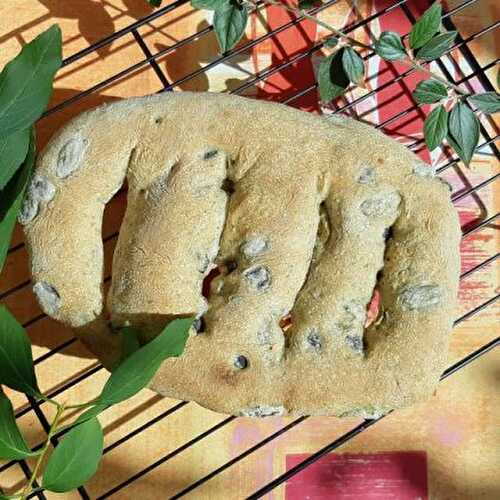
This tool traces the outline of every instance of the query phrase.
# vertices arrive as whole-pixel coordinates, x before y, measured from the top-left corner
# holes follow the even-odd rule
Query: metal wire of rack
[[[293,18],[276,29],[243,44],[237,48],[218,57],[203,67],[183,76],[176,81],[170,83],[157,62],[173,51],[205,36],[213,30],[211,25],[153,54],[139,30],[143,26],[169,14],[190,0],[177,0],[71,56],[64,60],[64,67],[73,65],[83,58],[121,38],[131,35],[144,55],[144,59],[113,75],[48,110],[43,117],[54,114],[121,79],[149,66],[161,83],[163,91],[169,91],[271,38],[277,34],[303,21],[302,17]],[[454,83],[467,84],[473,79],[477,79],[485,91],[495,90],[485,72],[498,64],[499,58],[482,67],[467,44],[498,28],[500,22],[495,22],[465,39],[459,35],[455,44],[438,62],[439,67],[445,77]],[[255,499],[263,496],[328,453],[334,450],[386,417],[366,420],[259,489],[248,498]],[[303,416],[292,421],[175,494],[172,498],[180,498],[193,492],[205,483],[279,437],[291,431],[309,417]],[[131,476],[124,481],[98,496],[99,500],[109,498],[146,474],[228,424],[237,417],[229,416]],[[277,65],[257,73],[231,92],[238,94],[302,59],[310,57],[324,46],[320,41],[301,53],[291,57]],[[108,453],[185,406],[189,402],[180,402],[149,421],[131,431],[104,449],[104,454]],[[366,18],[350,24],[343,29],[348,33],[365,28],[373,21],[395,9],[401,9],[411,22],[415,21],[406,0],[401,0]],[[464,188],[452,194],[452,200],[456,202],[467,196],[472,196],[479,205],[483,206],[480,196],[481,189],[499,179],[500,172],[472,186],[464,174],[461,178],[467,181]],[[442,375],[442,379],[449,377],[500,344],[499,336],[448,368]],[[334,113],[348,112],[361,102],[387,87],[404,82],[404,78],[415,70],[410,69],[364,95],[338,107]],[[45,403],[28,397],[28,404],[16,413],[16,419],[33,411],[45,432],[49,431],[49,423],[40,407]],[[463,228],[463,239],[488,227],[498,219],[500,213],[492,214],[484,213],[479,220]],[[68,390],[102,369],[102,365],[96,364],[83,373],[57,388],[49,396],[54,397]],[[500,161],[500,153],[495,144],[500,135],[492,135],[481,124],[481,141],[477,151],[488,147],[494,156]],[[498,293],[456,319],[455,325],[467,320],[488,307],[500,298]],[[479,0],[468,0],[443,14],[443,24],[448,29],[454,29],[452,17],[466,7],[474,4]],[[69,339],[36,359],[35,365],[49,362],[56,353],[62,352],[74,343],[76,339]],[[498,260],[500,253],[491,256],[462,274],[461,279],[465,279],[472,274]],[[18,465],[26,477],[30,477],[31,471],[26,461],[12,461],[0,466],[0,473]],[[317,89],[316,84],[312,84],[281,101],[287,104]],[[378,128],[384,128],[419,107],[415,105],[378,124]],[[439,167],[438,174],[453,168],[460,170],[456,157],[451,157]],[[455,58],[457,51],[468,62],[471,74],[463,75]],[[0,301],[30,284],[28,280],[0,294]],[[334,5],[338,0],[330,0],[311,10],[310,14],[316,14]],[[28,327],[41,320],[45,316],[41,314],[23,324]],[[82,499],[91,499],[85,487],[77,489]],[[423,140],[419,139],[408,146],[415,150],[422,146]],[[31,496],[46,499],[44,491],[38,491]],[[455,80],[449,70],[451,63],[459,77]],[[11,246],[10,253],[18,251],[24,244]],[[62,433],[53,437],[52,444],[56,444]],[[116,239],[116,231],[104,240]],[[376,56],[372,53],[364,57],[368,59]]]

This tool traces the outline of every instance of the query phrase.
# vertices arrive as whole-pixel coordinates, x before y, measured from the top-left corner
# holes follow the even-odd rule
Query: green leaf
[[[110,376],[100,396],[95,402],[96,404],[88,409],[77,418],[75,422],[61,429],[67,429],[83,423],[95,417],[110,406],[126,399],[132,396],[148,384],[166,357],[178,356],[182,353],[194,318],[175,320],[169,323],[162,333],[150,342],[132,353],[118,367]],[[138,332],[133,328],[126,327],[121,331],[126,330],[125,336],[138,338]],[[132,349],[135,349],[135,340],[130,340]]]
[[[216,8],[213,20],[213,24],[217,39],[222,53],[224,53],[231,49],[237,44],[244,34],[248,19],[248,12],[244,7],[238,4],[233,0],[231,0],[222,4]]]
[[[329,48],[333,48],[337,46],[339,41],[338,38],[332,37],[327,39],[323,42],[323,43],[325,47]]]
[[[107,406],[118,403],[133,396],[149,383],[164,360],[169,357],[176,357],[182,354],[194,318],[178,319],[171,321],[163,331],[154,339],[131,355],[112,372],[98,400],[99,405]]]
[[[407,56],[405,48],[398,33],[390,31],[380,33],[380,38],[376,42],[374,48],[376,53],[385,60],[391,61],[403,59]]]
[[[325,58],[321,63],[318,70],[318,83],[321,100],[324,102],[329,102],[344,93],[349,83],[349,79],[345,72],[342,62],[344,48]]]
[[[0,190],[3,190],[4,188],[15,173],[26,157],[30,139],[30,128],[15,132],[7,137],[1,138],[0,136]]]
[[[321,5],[321,0],[299,0],[298,4],[298,8],[302,10],[308,9],[314,7],[318,5]]]
[[[20,498],[19,495],[17,495],[5,496],[0,493],[0,500],[16,500]]]
[[[448,96],[447,89],[444,84],[435,80],[426,80],[418,83],[414,91],[413,92],[413,96],[416,102],[420,104],[428,104],[438,102],[442,99]]]
[[[157,7],[161,6],[162,0],[148,0],[148,2],[151,6],[156,7]]]
[[[356,51],[350,47],[345,47],[343,51],[342,60],[342,64],[345,72],[351,82],[357,85],[359,85],[363,82],[365,70],[364,62],[360,55]]]
[[[127,358],[135,352],[140,349],[139,336],[139,332],[136,328],[130,327],[126,327],[120,330],[122,341],[121,350],[121,357],[122,361]]]
[[[471,109],[463,103],[459,102],[454,106],[449,115],[448,126],[450,143],[458,155],[465,165],[469,165],[476,147],[479,141],[479,130],[480,128],[479,121]]]
[[[62,61],[62,54],[61,49],[62,43],[60,27],[54,25],[23,47],[19,55],[7,64],[0,75],[0,136],[5,137],[16,131],[28,128],[39,118],[45,109],[52,93],[52,87],[54,75],[61,65]]]
[[[37,384],[34,369],[30,343],[29,339],[24,329],[4,305],[0,305],[0,384],[4,384],[12,389],[36,396],[40,393]]]
[[[425,142],[429,150],[432,151],[440,145],[446,136],[448,131],[448,114],[444,106],[440,105],[432,110],[426,118],[424,124],[424,136]]]
[[[416,57],[424,61],[431,61],[440,57],[453,45],[456,37],[457,33],[456,31],[451,31],[439,34],[433,38],[417,51]]]
[[[487,92],[483,93],[470,96],[469,99],[475,106],[485,113],[492,114],[500,111],[500,95],[495,92]]]
[[[37,453],[31,451],[20,432],[17,426],[13,408],[10,401],[0,388],[0,459],[7,460],[22,459],[27,457],[36,455]]]
[[[441,22],[442,8],[439,2],[436,2],[429,8],[415,24],[410,33],[409,41],[411,49],[417,49],[421,47],[431,40],[431,39],[439,30]]]
[[[64,492],[72,490],[82,485],[95,474],[102,456],[103,448],[103,431],[97,418],[93,418],[73,428],[62,440],[50,457],[45,469],[41,486],[52,492]]]
[[[191,4],[193,8],[203,10],[215,10],[219,7],[224,5],[223,4],[227,3],[227,0],[191,0]]]
[[[16,223],[18,213],[21,208],[26,187],[30,178],[33,167],[35,156],[35,141],[32,133],[32,137],[28,149],[28,153],[23,165],[0,193],[0,272],[2,271],[9,247],[12,233]]]

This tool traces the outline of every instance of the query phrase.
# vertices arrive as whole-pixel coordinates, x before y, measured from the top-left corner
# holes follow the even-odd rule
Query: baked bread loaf
[[[195,314],[199,317],[181,357],[166,360],[150,386],[161,394],[194,401],[218,412],[250,416],[287,415],[329,415],[373,417],[431,396],[445,365],[458,284],[460,227],[447,185],[434,176],[431,168],[400,144],[368,126],[350,119],[319,117],[278,104],[219,94],[184,92],[137,98],[103,106],[79,115],[57,133],[41,154],[20,216],[31,257],[33,289],[44,312],[74,328],[77,335],[109,367],[120,357],[120,338],[115,327],[128,324],[142,328],[145,342],[173,318]],[[113,259],[112,284],[104,306],[101,226],[104,207],[127,178],[128,202]],[[375,289],[381,297],[377,319],[365,327],[367,311]],[[211,283],[208,301],[202,296],[202,282],[215,266],[220,273]]]

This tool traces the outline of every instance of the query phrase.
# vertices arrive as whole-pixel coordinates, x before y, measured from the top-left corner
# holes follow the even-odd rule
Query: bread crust
[[[150,386],[161,394],[194,401],[217,412],[251,416],[286,415],[328,415],[373,417],[430,397],[445,366],[458,284],[460,227],[447,187],[408,149],[369,126],[349,119],[319,117],[281,105],[221,94],[183,92],[126,100],[87,111],[60,129],[37,159],[36,172],[21,214],[30,255],[35,293],[45,313],[74,328],[76,333],[107,366],[112,366],[120,355],[120,339],[109,325],[109,314],[114,325],[133,324],[143,329],[146,338],[156,334],[170,318],[192,314],[203,316],[203,332],[192,330],[183,356],[165,360]],[[101,232],[103,208],[126,179],[128,183],[127,207],[114,255],[112,283],[105,306],[103,292],[103,250]],[[378,319],[365,329],[366,311],[376,287],[381,297]],[[203,279],[217,265],[222,274],[212,281],[208,303],[201,293]],[[284,333],[279,322],[290,313],[293,323]]]

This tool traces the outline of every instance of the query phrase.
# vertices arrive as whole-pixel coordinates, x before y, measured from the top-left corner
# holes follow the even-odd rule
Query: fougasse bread
[[[33,289],[44,312],[74,328],[77,336],[109,367],[120,357],[121,339],[116,327],[133,324],[144,332],[143,341],[158,333],[171,318],[197,315],[182,357],[165,360],[150,387],[164,395],[196,402],[215,411],[244,416],[298,415],[325,415],[373,417],[430,397],[445,366],[458,285],[460,227],[447,185],[434,176],[433,170],[405,147],[367,125],[348,119],[315,116],[283,105],[220,94],[182,92],[125,100],[84,112],[57,132],[40,156],[20,217],[31,257]],[[103,247],[101,231],[104,206],[127,179],[128,187],[127,207],[114,254],[111,289],[105,301],[103,289]],[[366,326],[367,309],[376,290],[381,298],[376,320]],[[208,300],[201,295],[203,282],[216,266],[220,274],[211,282]]]

